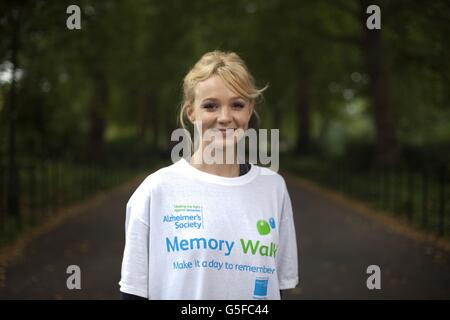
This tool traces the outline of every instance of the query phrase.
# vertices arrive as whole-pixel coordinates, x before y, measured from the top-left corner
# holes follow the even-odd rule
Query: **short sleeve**
[[[125,247],[123,256],[121,272],[120,289],[122,292],[148,298],[148,268],[149,246],[149,235],[150,229],[148,221],[149,221],[150,196],[142,184],[135,192],[128,202],[126,206],[125,235]]]
[[[295,288],[299,282],[298,271],[298,266],[297,245],[295,228],[291,200],[285,183],[283,179],[283,195],[281,215],[280,219],[279,238],[279,248],[277,256],[277,266],[280,290]]]

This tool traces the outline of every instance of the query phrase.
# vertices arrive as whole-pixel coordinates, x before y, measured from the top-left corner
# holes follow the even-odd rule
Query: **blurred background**
[[[97,194],[106,194],[118,186],[150,173],[153,169],[170,163],[170,133],[180,125],[177,121],[182,94],[182,79],[203,53],[214,50],[235,51],[245,60],[259,87],[269,84],[264,101],[258,108],[262,128],[280,128],[281,173],[296,176],[382,211],[422,232],[444,241],[450,237],[450,58],[450,2],[414,0],[332,0],[298,1],[294,0],[164,1],[141,0],[125,1],[12,1],[0,0],[0,248],[11,246],[32,230],[46,223],[62,208],[88,201]],[[39,291],[32,286],[59,274],[61,286],[65,286],[66,273],[51,266],[54,257],[49,256],[41,274],[32,276],[26,261],[20,267],[0,266],[0,298],[68,298],[66,291],[53,294],[52,287]],[[117,239],[112,281],[105,280],[109,289],[95,291],[98,287],[73,297],[96,298],[114,298],[123,245],[123,219],[125,203],[133,191],[131,187],[114,198],[122,201],[110,206],[116,213],[117,223],[108,228],[110,219],[83,221],[92,228],[93,239],[110,235]],[[335,290],[336,297],[318,283],[314,289],[297,292],[293,298],[366,297],[357,290]],[[414,292],[411,297],[450,297],[449,276]],[[368,30],[366,7],[375,3],[381,8],[381,30]],[[72,4],[79,5],[81,30],[69,30],[65,22],[72,15],[65,10]],[[77,250],[60,254],[66,258],[96,251],[94,243],[77,242]],[[292,187],[290,191],[295,205],[310,202],[312,197]],[[64,233],[48,235],[47,243],[68,249]],[[303,229],[298,238],[322,238],[330,231]],[[443,274],[449,272],[448,253],[440,253]],[[71,239],[88,238],[86,225],[80,225],[80,234]],[[319,197],[307,207],[315,224],[314,204],[323,201]],[[332,205],[324,211],[320,226],[329,223],[326,212],[336,210]],[[406,254],[417,256],[413,248],[406,246]],[[400,293],[380,297],[410,297]],[[423,259],[434,263],[435,254]],[[301,256],[308,252],[307,240]],[[99,261],[97,272],[103,270]]]

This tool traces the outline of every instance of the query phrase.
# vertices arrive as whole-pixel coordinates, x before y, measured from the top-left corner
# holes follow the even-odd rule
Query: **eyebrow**
[[[209,100],[217,102],[218,101],[219,101],[221,100],[216,98],[210,97],[208,98],[206,98],[201,101],[203,102]],[[233,97],[228,100],[232,101],[230,100],[236,100],[240,99],[246,101],[246,99],[242,97],[236,96],[234,97]]]

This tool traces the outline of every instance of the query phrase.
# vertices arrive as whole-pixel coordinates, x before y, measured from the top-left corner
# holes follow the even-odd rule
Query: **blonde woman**
[[[200,141],[189,160],[182,159],[149,175],[131,196],[126,207],[126,241],[123,258],[120,288],[124,299],[281,299],[281,290],[293,288],[298,284],[297,246],[291,202],[284,180],[280,175],[266,168],[250,163],[239,164],[235,156],[232,161],[217,162],[205,161],[204,155],[207,148],[213,147],[216,154],[235,146],[240,137],[234,133],[246,131],[254,119],[256,102],[264,90],[256,88],[254,81],[243,60],[235,53],[215,51],[204,54],[185,77],[183,86],[184,94],[180,115],[180,123],[185,127],[185,120],[189,120],[200,133]],[[205,139],[205,132],[212,134],[216,139]]]

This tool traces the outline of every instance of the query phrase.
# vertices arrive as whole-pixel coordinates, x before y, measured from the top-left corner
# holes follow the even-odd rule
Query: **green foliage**
[[[4,218],[0,243],[11,240],[28,223],[18,223],[15,217],[1,214],[5,206],[7,160],[9,155],[11,119],[10,109],[14,101],[17,114],[15,122],[17,164],[19,168],[22,202],[25,212],[42,212],[48,209],[44,204],[60,205],[44,199],[42,205],[33,199],[31,176],[44,192],[54,176],[37,169],[59,161],[64,164],[65,175],[55,199],[81,200],[88,194],[81,191],[90,188],[92,192],[104,190],[142,170],[161,158],[169,159],[170,132],[177,127],[183,77],[200,56],[211,50],[235,51],[245,59],[260,88],[269,85],[263,104],[257,106],[264,128],[280,128],[281,150],[287,152],[280,157],[292,171],[371,202],[375,207],[385,209],[377,190],[368,189],[374,178],[370,170],[383,148],[383,133],[388,131],[390,122],[402,154],[401,161],[413,171],[413,189],[407,201],[395,192],[403,189],[394,183],[392,197],[401,199],[386,209],[396,212],[413,212],[413,222],[420,209],[419,173],[425,164],[434,172],[450,163],[450,92],[447,87],[450,82],[450,41],[450,2],[445,0],[428,1],[414,0],[378,0],[382,15],[381,39],[374,56],[380,58],[378,66],[368,61],[367,36],[363,12],[366,0],[318,0],[312,1],[282,0],[194,0],[190,1],[160,0],[82,0],[77,2],[81,9],[81,30],[68,30],[66,9],[74,1],[21,0],[17,1],[0,1],[0,170],[0,219]],[[439,184],[436,179],[430,183],[430,225],[438,224],[437,204]],[[302,119],[308,126],[310,157],[298,157]],[[18,35],[17,67],[21,76],[17,79],[14,96],[11,74],[14,35]],[[387,121],[378,120],[380,93],[386,101]],[[350,185],[339,184],[334,180],[337,171],[341,181],[350,181]],[[80,186],[80,193],[67,191],[74,185]]]
[[[18,68],[24,73],[17,86],[17,123],[18,155],[23,158],[61,158],[89,152],[95,126],[100,127],[99,137],[104,144],[128,139],[145,148],[165,149],[169,144],[168,135],[176,126],[182,79],[194,62],[206,51],[217,49],[237,52],[246,60],[260,87],[269,84],[264,103],[258,106],[264,128],[280,128],[284,147],[292,150],[298,138],[300,88],[306,83],[308,87],[307,97],[310,105],[310,131],[312,142],[322,152],[331,156],[342,156],[353,142],[366,141],[368,145],[376,145],[378,137],[369,76],[361,45],[364,23],[360,15],[360,1],[260,1],[240,0],[226,1],[99,1],[86,0],[80,1],[82,30],[68,30],[65,25],[69,1],[38,1],[2,2],[0,9],[0,65],[11,60],[12,11],[20,10],[20,44],[18,53]],[[382,11],[382,41],[388,77],[386,81],[394,125],[399,144],[421,148],[434,143],[450,143],[450,122],[448,82],[450,73],[448,32],[450,7],[446,1],[427,3],[420,1],[378,1]],[[8,117],[11,85],[4,81],[0,83],[0,104],[1,154],[6,154]]]

